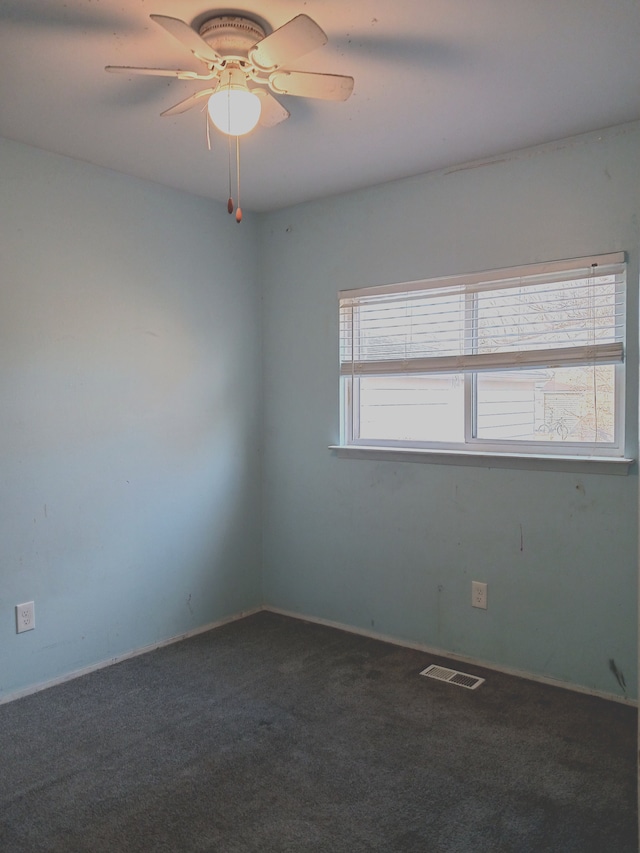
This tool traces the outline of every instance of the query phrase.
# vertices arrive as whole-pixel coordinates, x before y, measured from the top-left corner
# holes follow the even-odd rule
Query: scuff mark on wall
[[[192,607],[191,604],[192,595],[190,593],[187,599],[187,606],[191,614],[193,615],[194,612]]]
[[[626,693],[626,684],[624,676],[621,670],[617,666],[614,659],[612,657],[609,661],[609,668],[615,677],[623,691]]]
[[[519,525],[520,531],[520,552],[524,552],[524,546],[523,529],[522,524]]]

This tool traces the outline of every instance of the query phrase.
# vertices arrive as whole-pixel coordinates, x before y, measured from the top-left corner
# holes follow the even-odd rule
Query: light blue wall
[[[0,528],[0,698],[265,603],[611,693],[623,693],[608,666],[611,657],[626,677],[629,695],[635,695],[637,478],[586,474],[335,459],[326,448],[338,438],[336,295],[339,289],[620,250],[630,253],[629,347],[630,451],[637,440],[637,312],[640,125],[630,126],[520,153],[483,167],[429,175],[258,217],[248,215],[240,228],[214,203],[13,143],[0,140],[0,424],[2,466]],[[15,635],[13,606],[35,599],[37,630]],[[489,611],[475,611],[469,605],[471,579],[489,582]],[[265,344],[261,352],[261,300]]]
[[[614,694],[624,695],[608,664],[612,658],[625,677],[628,695],[636,695],[637,475],[624,476],[338,459],[326,447],[338,441],[337,298],[338,290],[623,250],[629,253],[629,451],[635,456],[637,439],[638,218],[640,214],[640,125],[636,124],[506,156],[491,164],[410,179],[270,214],[263,222],[265,457],[264,500],[264,593],[267,604]],[[489,610],[481,611],[470,607],[471,579],[489,582]]]
[[[251,216],[239,228],[220,205],[7,141],[0,141],[0,458],[0,697],[209,623],[260,604],[260,303],[255,252],[246,250],[257,238]],[[14,604],[35,599],[36,631],[15,634]]]

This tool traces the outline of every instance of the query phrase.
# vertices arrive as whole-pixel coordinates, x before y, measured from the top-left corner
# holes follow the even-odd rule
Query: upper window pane
[[[617,287],[615,276],[610,275],[485,291],[477,293],[477,352],[515,351],[576,346],[620,340],[622,336],[623,305],[621,288]]]
[[[410,294],[369,300],[365,303],[344,308],[342,344],[342,360],[353,358],[357,362],[372,362],[404,359],[426,354],[439,355],[461,355],[464,351],[464,295],[457,293],[435,292],[427,294]]]

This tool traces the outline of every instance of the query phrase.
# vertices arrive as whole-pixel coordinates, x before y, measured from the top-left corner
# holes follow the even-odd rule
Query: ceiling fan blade
[[[354,79],[348,76],[294,71],[279,71],[270,75],[269,85],[273,91],[277,93],[305,97],[341,101],[347,100],[353,91]]]
[[[289,63],[307,53],[327,43],[328,39],[323,30],[308,15],[300,14],[260,41],[249,50],[249,59],[263,69],[273,69]]]
[[[118,66],[105,66],[105,71],[115,73],[137,74],[141,75],[174,77],[184,80],[205,79],[203,80],[213,79],[214,74],[201,75],[196,72],[176,69],[164,69],[140,67]]]
[[[164,116],[170,116],[180,114],[197,105],[201,99],[209,96],[216,91],[216,87],[206,89],[202,90],[192,95],[164,111],[159,115]]]
[[[219,63],[221,59],[220,55],[186,23],[182,20],[171,17],[155,14],[151,14],[150,18],[165,29],[169,33],[186,47],[198,58],[208,63]]]
[[[259,124],[264,127],[272,127],[289,118],[290,114],[288,110],[274,97],[268,92],[264,90],[253,90],[256,95],[261,99],[261,112]]]

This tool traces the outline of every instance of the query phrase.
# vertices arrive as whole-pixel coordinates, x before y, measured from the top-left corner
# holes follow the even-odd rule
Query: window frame
[[[344,449],[404,451],[432,454],[460,454],[485,457],[489,456],[574,459],[601,459],[631,463],[625,456],[625,422],[627,293],[626,289],[627,265],[625,252],[618,252],[584,258],[494,270],[475,274],[399,283],[378,287],[368,287],[339,292],[340,306],[347,300],[369,295],[391,295],[437,288],[468,286],[470,291],[477,285],[506,282],[515,278],[532,280],[537,277],[564,273],[567,281],[586,277],[585,270],[596,272],[597,267],[616,267],[620,276],[617,285],[622,292],[623,317],[619,324],[623,354],[619,363],[614,364],[614,440],[610,442],[527,441],[508,439],[481,438],[477,436],[477,415],[478,409],[477,386],[478,371],[467,369],[460,371],[463,379],[464,442],[432,441],[415,441],[359,438],[359,407],[360,376],[340,371],[340,444],[336,447]],[[409,372],[390,371],[389,375],[403,376],[416,375]],[[491,373],[500,372],[500,367],[496,367]],[[567,278],[567,274],[575,274],[573,279]]]

